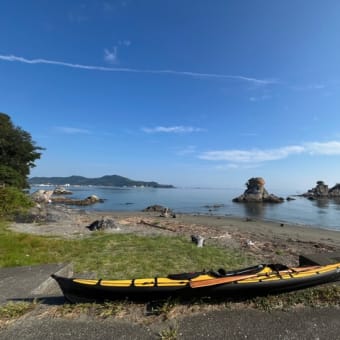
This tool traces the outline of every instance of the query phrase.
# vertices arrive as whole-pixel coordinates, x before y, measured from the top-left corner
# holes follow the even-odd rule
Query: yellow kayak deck
[[[283,280],[300,279],[312,277],[321,274],[333,271],[340,271],[340,263],[323,266],[301,267],[293,268],[289,268],[286,270],[276,271],[271,268],[266,266],[257,273],[248,278],[240,277],[243,275],[228,276],[229,283],[232,282],[243,284]],[[203,274],[194,278],[181,280],[164,277],[116,280],[103,280],[74,278],[72,282],[88,286],[99,285],[103,287],[132,287],[130,286],[139,287],[181,287],[188,286],[190,283],[204,281],[209,285],[210,280],[215,281],[218,277],[207,274]]]

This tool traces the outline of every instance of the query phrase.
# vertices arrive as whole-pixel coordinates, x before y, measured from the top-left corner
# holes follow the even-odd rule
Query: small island
[[[138,187],[161,188],[174,188],[174,185],[164,184],[160,184],[154,181],[144,181],[134,180],[124,177],[117,175],[107,175],[97,178],[88,178],[81,176],[57,177],[33,177],[29,179],[29,185],[39,185],[43,184],[54,185],[58,186],[63,185],[92,186],[102,186],[125,187]]]

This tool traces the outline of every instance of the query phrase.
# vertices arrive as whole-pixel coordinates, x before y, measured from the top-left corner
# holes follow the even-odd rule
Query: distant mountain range
[[[127,187],[138,187],[145,186],[143,187],[162,188],[174,188],[174,186],[172,185],[159,184],[159,183],[152,181],[151,182],[131,180],[131,179],[117,175],[107,175],[97,178],[88,178],[80,176],[58,177],[33,177],[29,179],[29,184],[32,185],[46,184],[55,185],[67,185],[65,184],[74,185],[83,185],[104,186]]]

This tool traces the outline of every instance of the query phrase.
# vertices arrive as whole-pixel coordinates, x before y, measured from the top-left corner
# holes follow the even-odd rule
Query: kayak
[[[64,277],[53,274],[52,276],[58,283],[66,299],[71,303],[90,302],[100,302],[110,300],[155,300],[170,297],[177,297],[188,298],[208,296],[213,297],[247,297],[279,293],[291,291],[340,280],[340,263],[321,266],[288,267],[280,264],[262,264],[238,270],[228,271],[221,269],[217,271],[207,271],[188,273],[170,274],[166,277],[162,277],[116,280],[73,278]]]

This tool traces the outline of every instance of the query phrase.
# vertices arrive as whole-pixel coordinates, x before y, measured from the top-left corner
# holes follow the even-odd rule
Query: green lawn
[[[68,240],[17,233],[8,230],[3,222],[0,222],[0,267],[21,266],[46,263],[67,262],[73,262],[75,272],[95,272],[98,277],[107,278],[126,278],[167,275],[169,273],[207,269],[217,269],[221,267],[232,269],[244,266],[249,264],[248,260],[243,254],[216,247],[206,246],[202,248],[198,248],[187,239],[178,237],[166,237],[162,236],[152,237],[143,237],[130,234],[116,234],[94,233],[91,237],[79,240]]]

